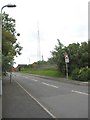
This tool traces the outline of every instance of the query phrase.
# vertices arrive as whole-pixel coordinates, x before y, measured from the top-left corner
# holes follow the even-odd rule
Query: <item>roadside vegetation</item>
[[[90,74],[89,57],[89,53],[88,55],[89,51],[90,41],[79,43],[74,43],[67,45],[69,46],[65,46],[59,41],[61,40],[57,39],[58,44],[56,45],[55,46],[54,50],[51,51],[52,57],[47,59],[49,60],[47,61],[42,60],[42,61],[35,62],[32,64],[25,66],[22,68],[22,66],[18,66],[18,68],[21,67],[20,71],[24,73],[37,74],[46,76],[59,77],[66,77],[66,71],[65,56],[63,55],[67,54],[69,57],[68,69],[69,79],[73,80],[84,81],[90,81]],[[53,67],[52,67],[53,65],[57,65]]]
[[[55,77],[63,77],[65,76],[61,74],[63,73],[59,73],[61,72],[56,69],[52,68],[45,68],[39,69],[35,68],[37,69],[26,69],[21,71],[22,73],[26,73],[33,74],[46,76]]]
[[[83,81],[90,81],[90,63],[89,65],[90,57],[90,40],[84,42],[78,43],[74,43],[67,45],[69,46],[64,46],[58,38],[57,40],[57,44],[51,52],[52,57],[50,58],[46,61],[43,60],[35,62],[32,64],[23,66],[19,66],[17,67],[18,71],[25,73],[33,74],[37,74],[46,76],[59,77],[66,77],[66,68],[65,59],[65,55],[66,53],[69,57],[68,70],[68,72],[70,79],[74,80]],[[6,71],[11,71],[14,63],[14,57],[19,55],[21,54],[22,46],[21,48],[20,43],[17,42],[17,38],[20,34],[16,32],[15,25],[15,19],[11,18],[8,14],[4,13],[2,15],[2,53],[0,50],[0,58],[2,55],[2,61],[1,60],[0,63],[2,62],[2,68],[3,73],[6,73]]]
[[[6,72],[7,71],[11,71],[12,67],[14,63],[14,57],[20,55],[21,53],[22,48],[18,42],[17,43],[17,38],[20,34],[16,32],[15,25],[15,19],[12,18],[8,15],[10,14],[6,14],[5,11],[2,15],[2,53],[1,52],[0,50],[0,55],[2,54],[2,71],[5,76]]]

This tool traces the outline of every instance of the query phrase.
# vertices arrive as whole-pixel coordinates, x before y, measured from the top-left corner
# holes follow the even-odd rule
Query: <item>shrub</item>
[[[77,68],[73,70],[71,77],[73,80],[78,80],[79,78],[78,77],[79,73],[79,69]]]
[[[71,78],[74,80],[85,81],[90,81],[90,68],[83,68],[79,69],[77,68],[73,70]]]
[[[81,68],[79,71],[79,76],[78,74],[79,80],[84,81],[90,81],[90,68]]]

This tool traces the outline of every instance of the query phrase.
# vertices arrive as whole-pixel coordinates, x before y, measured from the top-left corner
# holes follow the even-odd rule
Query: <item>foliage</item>
[[[78,78],[79,72],[79,68],[77,68],[73,70],[71,77],[73,80],[79,80],[79,76]]]
[[[64,49],[64,45],[58,40],[60,39],[57,39],[58,43],[57,47],[56,45],[53,51],[51,51],[52,57],[53,55],[52,59],[50,59],[49,58],[49,62],[51,60],[51,63],[53,60],[57,65],[59,70],[63,73],[65,72],[65,68],[64,55],[63,55],[65,51]]]
[[[16,32],[15,27],[15,20],[12,18],[8,16],[10,15],[3,13],[2,16],[2,69],[4,72],[8,70],[10,67],[12,63],[13,65],[14,57],[15,56],[17,56],[21,54],[22,46],[21,48],[20,43],[17,43],[17,39],[16,36],[18,35],[19,37],[20,34]]]
[[[11,18],[9,18],[9,14],[5,14],[5,11],[2,15],[2,22],[3,20],[2,25],[3,29],[7,32],[9,32],[13,34],[14,36],[16,32],[15,27],[15,19]]]
[[[73,70],[77,68],[79,68],[79,69],[83,67],[87,67],[88,65],[88,43],[86,42],[82,42],[81,44],[77,43],[73,43],[68,45],[67,47],[62,44],[59,39],[57,39],[58,41],[58,45],[56,46],[55,47],[53,51],[51,51],[52,57],[53,58],[49,59],[49,61],[52,60],[57,64],[59,71],[62,71],[60,72],[65,73],[65,61],[64,54],[67,53],[69,57],[68,70],[69,68],[69,75],[71,75]]]
[[[73,80],[86,81],[90,81],[90,68],[83,68],[79,69],[75,68],[77,69],[73,70],[72,74],[72,78]]]
[[[88,41],[88,66],[90,69],[90,38]]]
[[[84,81],[90,81],[90,68],[84,68],[80,69],[78,77],[79,77],[79,80]]]
[[[40,68],[42,65],[48,63],[46,61],[42,60],[43,61],[38,61],[33,63],[33,64],[27,66],[30,68]]]

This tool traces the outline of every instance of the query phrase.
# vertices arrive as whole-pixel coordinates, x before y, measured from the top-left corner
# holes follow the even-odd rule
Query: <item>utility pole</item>
[[[43,54],[42,56],[42,61],[44,61]]]
[[[41,60],[41,56],[40,43],[40,39],[39,26],[39,20],[37,23],[37,27],[38,31],[37,29],[38,35],[38,40],[37,53],[37,61]]]

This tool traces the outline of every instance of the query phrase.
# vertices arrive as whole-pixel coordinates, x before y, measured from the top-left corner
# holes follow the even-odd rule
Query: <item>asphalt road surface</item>
[[[2,96],[0,96],[0,120],[2,117]]]
[[[15,81],[22,90],[26,92],[28,96],[32,97],[33,100],[43,108],[46,112],[47,113],[57,118],[88,118],[88,86],[79,85],[66,83],[61,82],[53,80],[49,80],[47,79],[34,76],[28,74],[14,73],[13,72],[12,82]]]

